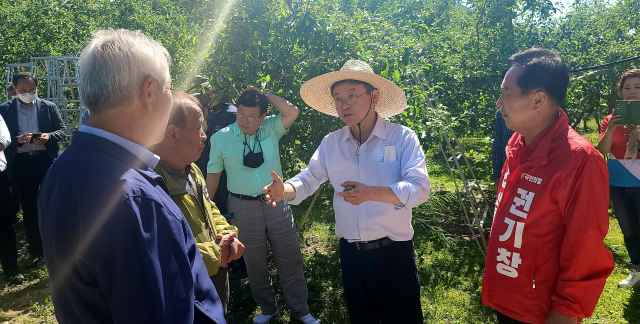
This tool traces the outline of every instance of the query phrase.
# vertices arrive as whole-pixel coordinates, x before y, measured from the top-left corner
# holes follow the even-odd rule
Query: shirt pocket
[[[384,162],[380,162],[372,163],[372,166],[369,170],[369,176],[373,185],[386,186],[394,184],[402,180],[400,165],[400,161],[388,161]]]

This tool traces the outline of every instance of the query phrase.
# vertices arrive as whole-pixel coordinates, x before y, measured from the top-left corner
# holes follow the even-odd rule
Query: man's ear
[[[538,109],[544,106],[545,106],[547,100],[549,100],[547,93],[541,90],[537,90],[532,96],[532,98],[534,106],[534,110]]]
[[[178,137],[177,131],[178,133],[178,128],[176,125],[170,124],[167,128],[165,134],[165,139],[172,143],[176,144],[175,143],[177,140],[177,135]]]
[[[150,107],[153,100],[154,95],[158,92],[159,86],[158,82],[151,76],[147,76],[143,81],[140,90],[139,94],[139,98],[145,107]]]
[[[375,107],[379,101],[380,93],[378,89],[374,89],[371,96],[372,98],[372,105]]]

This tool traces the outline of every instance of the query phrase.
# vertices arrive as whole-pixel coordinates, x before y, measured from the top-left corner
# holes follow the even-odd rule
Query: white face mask
[[[19,99],[23,102],[30,104],[34,102],[36,100],[37,96],[36,94],[26,93],[22,94],[18,94],[17,97]]]

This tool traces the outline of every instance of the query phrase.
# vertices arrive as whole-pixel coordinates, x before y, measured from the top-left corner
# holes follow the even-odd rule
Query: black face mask
[[[262,165],[264,162],[263,154],[261,145],[256,133],[256,136],[253,149],[249,147],[246,134],[245,133],[245,138],[243,152],[243,165],[250,168],[256,168]],[[259,146],[261,152],[255,152],[256,142]],[[249,152],[245,154],[247,147],[249,150]]]

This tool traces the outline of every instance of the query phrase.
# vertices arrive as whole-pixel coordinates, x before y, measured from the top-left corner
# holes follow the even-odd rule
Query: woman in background
[[[602,154],[609,155],[608,165],[610,190],[610,198],[613,205],[615,215],[618,220],[631,261],[631,274],[619,283],[618,287],[630,288],[640,283],[640,163],[638,151],[638,143],[640,139],[636,125],[628,125],[614,124],[622,118],[615,114],[615,110],[602,121],[600,137],[597,148]],[[640,69],[632,69],[623,74],[618,85],[618,92],[624,100],[640,100]]]

